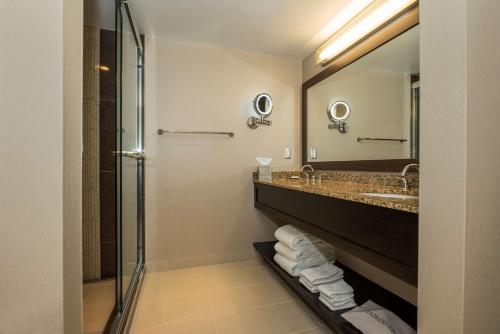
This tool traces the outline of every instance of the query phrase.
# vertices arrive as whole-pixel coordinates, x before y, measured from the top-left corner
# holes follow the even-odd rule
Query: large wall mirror
[[[360,58],[325,78],[304,84],[303,89],[303,135],[303,162],[324,169],[377,170],[396,170],[406,163],[417,161],[419,156],[419,25],[402,33]]]

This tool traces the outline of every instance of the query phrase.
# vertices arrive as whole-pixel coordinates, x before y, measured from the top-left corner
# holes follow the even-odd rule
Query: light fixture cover
[[[361,12],[352,20],[317,49],[316,54],[316,64],[325,64],[333,59],[378,28],[379,28],[396,16],[402,13],[413,6],[419,0],[378,0],[371,4]]]

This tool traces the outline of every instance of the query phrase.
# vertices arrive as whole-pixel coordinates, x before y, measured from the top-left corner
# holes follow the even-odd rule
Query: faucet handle
[[[397,180],[398,178],[402,183],[402,190],[406,192],[407,190],[408,192],[408,182],[406,178],[407,177],[401,176],[397,176]]]

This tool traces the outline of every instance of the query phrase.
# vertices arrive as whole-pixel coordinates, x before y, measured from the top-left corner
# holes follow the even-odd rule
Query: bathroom
[[[255,333],[286,334],[375,333],[499,333],[500,267],[497,260],[500,211],[496,204],[500,182],[499,165],[498,105],[500,6],[496,0],[376,0],[258,1],[51,0],[42,4],[29,1],[1,3],[2,40],[10,52],[2,53],[1,77],[3,171],[0,239],[3,246],[0,255],[0,333],[160,333],[221,334]]]

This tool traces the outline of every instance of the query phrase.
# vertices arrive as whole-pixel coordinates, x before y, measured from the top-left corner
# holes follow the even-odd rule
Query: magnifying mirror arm
[[[272,121],[264,118],[265,117],[250,117],[247,122],[248,126],[253,129],[257,128],[260,124],[267,125],[271,125],[272,123]]]
[[[334,122],[333,124],[329,124],[328,127],[330,129],[339,129],[337,130],[341,133],[345,133],[348,132],[348,127],[346,122]]]

